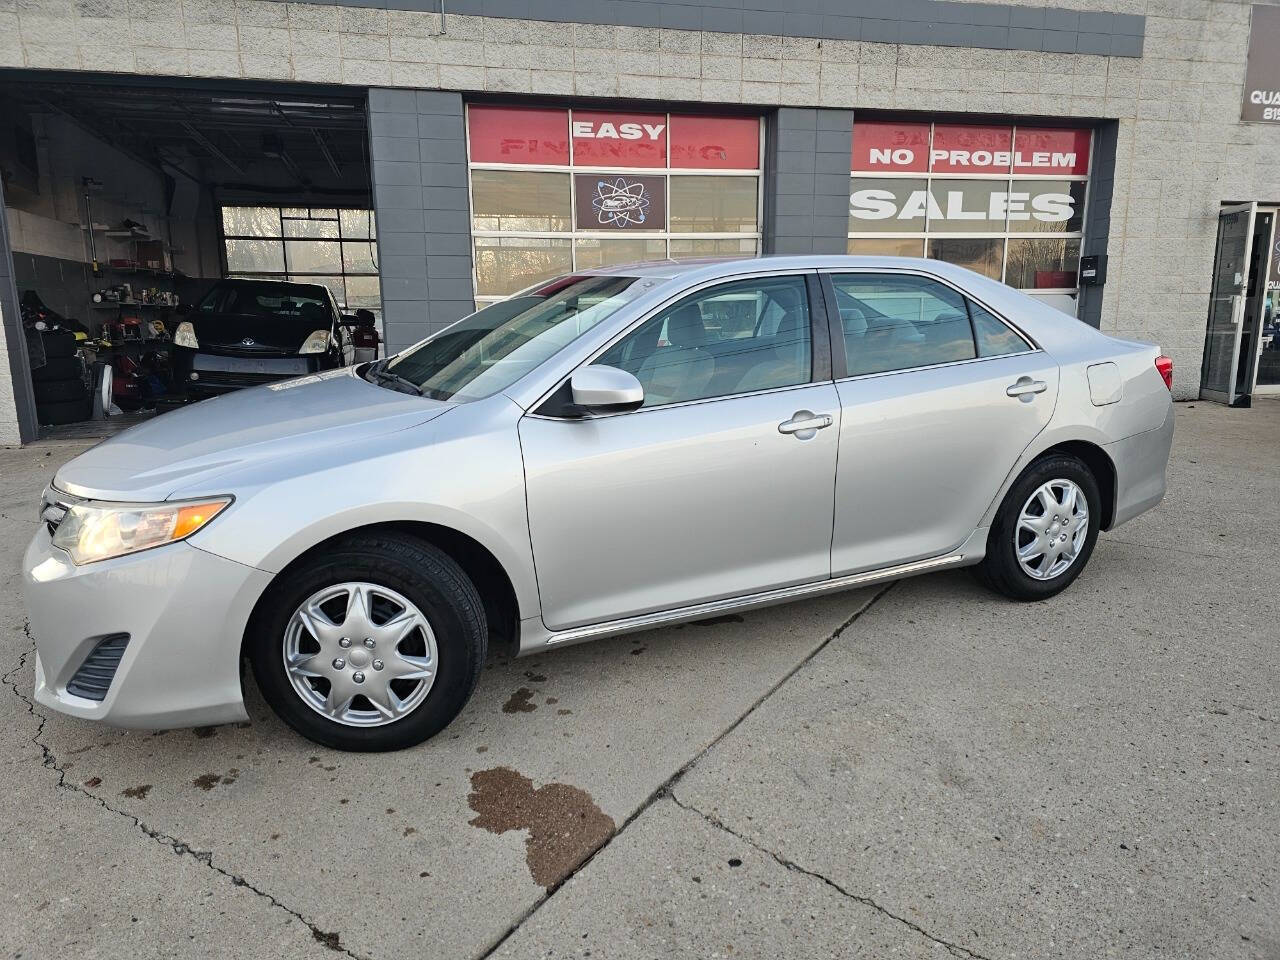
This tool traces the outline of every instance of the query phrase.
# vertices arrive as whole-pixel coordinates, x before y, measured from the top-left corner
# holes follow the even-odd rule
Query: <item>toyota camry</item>
[[[590,271],[545,281],[479,311],[390,358],[239,391],[136,426],[63,465],[44,494],[41,525],[26,554],[24,588],[37,650],[35,693],[40,704],[86,719],[151,728],[245,720],[242,660],[278,716],[309,739],[345,750],[387,750],[417,744],[442,730],[468,702],[491,643],[527,652],[966,565],[994,590],[1017,601],[1046,601],[1083,572],[1101,531],[1121,525],[1161,502],[1172,435],[1171,363],[1156,346],[1116,339],[1015,290],[955,266],[931,260],[851,257],[772,257],[727,262],[664,262]]]

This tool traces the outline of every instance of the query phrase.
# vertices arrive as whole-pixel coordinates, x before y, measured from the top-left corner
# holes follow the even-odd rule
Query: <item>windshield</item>
[[[632,276],[566,276],[518,293],[509,299],[489,305],[410,350],[389,359],[384,369],[418,387],[425,397],[444,400],[474,400],[498,393],[639,295],[643,286]]]
[[[260,283],[247,283],[217,284],[200,302],[196,310],[201,314],[225,313],[267,318],[292,319],[306,317],[324,325],[329,321],[329,307],[325,288],[308,285],[264,282]]]

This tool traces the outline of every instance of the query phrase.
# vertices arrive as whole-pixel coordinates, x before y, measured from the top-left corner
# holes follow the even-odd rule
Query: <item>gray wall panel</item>
[[[764,252],[782,254],[843,254],[847,248],[848,197],[853,111],[844,110],[782,108],[767,118],[766,162],[764,178],[765,199]]]
[[[1145,27],[1144,15],[1078,11],[1062,7],[1034,8],[1010,4],[953,0],[862,0],[856,4],[812,0],[576,0],[446,0],[445,13],[523,19],[830,39],[1074,53],[1106,53],[1099,36],[1111,36],[1110,54],[1140,58]],[[302,0],[309,3],[328,3],[441,13],[441,0]],[[388,113],[404,110],[402,100],[390,95],[408,91],[384,91],[370,109]],[[418,112],[430,112],[419,103]]]
[[[462,95],[436,91],[370,89],[369,98],[373,192],[378,221],[386,347],[390,353],[410,345],[474,310]]]

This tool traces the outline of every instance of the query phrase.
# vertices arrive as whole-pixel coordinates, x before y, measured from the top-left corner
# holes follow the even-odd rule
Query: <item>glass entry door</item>
[[[1253,256],[1255,241],[1256,202],[1223,207],[1220,213],[1202,372],[1200,397],[1230,404],[1239,402],[1249,395],[1252,385],[1252,363],[1241,363],[1242,341],[1247,327],[1257,322],[1261,298],[1251,295],[1251,287],[1262,281],[1266,268],[1258,269],[1257,258]],[[1265,252],[1269,252],[1270,220],[1267,221],[1267,237],[1262,240]]]

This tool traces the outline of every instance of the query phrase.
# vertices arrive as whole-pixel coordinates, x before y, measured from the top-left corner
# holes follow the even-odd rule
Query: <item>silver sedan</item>
[[[491,643],[525,652],[969,564],[991,588],[1020,601],[1044,600],[1067,587],[1085,568],[1098,536],[1161,502],[1172,435],[1171,364],[1156,347],[1112,338],[1014,290],[944,262],[891,258],[777,257],[743,261],[635,265],[560,277],[493,304],[389,359],[236,393],[148,421],[63,465],[45,493],[41,526],[25,557],[25,593],[38,650],[35,695],[43,706],[124,726],[161,727],[245,720],[240,664],[246,658],[270,706],[302,735],[335,748],[379,751],[415,745],[443,729],[468,701]]]

